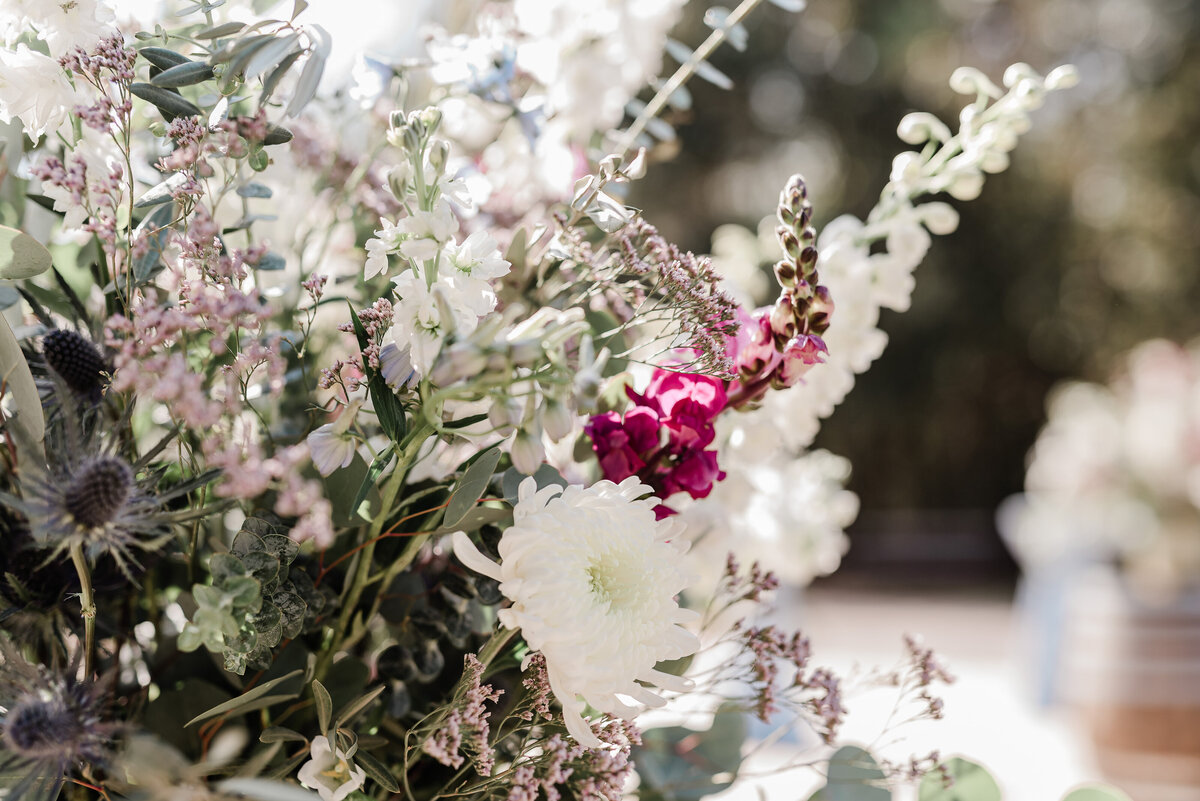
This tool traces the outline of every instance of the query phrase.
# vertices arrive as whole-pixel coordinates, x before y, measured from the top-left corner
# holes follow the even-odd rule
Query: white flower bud
[[[1000,173],[1007,169],[1010,163],[1009,158],[1006,153],[991,149],[984,151],[981,157],[979,163],[981,169],[985,172],[992,174]]]
[[[926,112],[914,112],[904,116],[900,122],[897,131],[899,138],[906,143],[914,145],[919,145],[931,140],[942,142],[947,141],[952,135],[948,127],[934,115]]]
[[[920,176],[924,160],[918,152],[907,151],[899,154],[894,158],[890,176],[890,180],[895,183],[907,183]]]
[[[1024,81],[1032,81],[1040,83],[1042,79],[1040,75],[1029,64],[1022,62],[1011,64],[1005,71],[1002,80],[1006,87],[1011,88]]]
[[[972,200],[978,198],[981,193],[984,181],[983,175],[976,171],[964,171],[955,175],[952,179],[946,190],[951,196],[959,200]]]
[[[967,95],[985,95],[996,99],[1003,95],[1003,91],[998,87],[985,75],[977,69],[963,66],[956,69],[952,74],[949,81],[950,88],[957,93]]]
[[[446,387],[460,380],[474,376],[482,372],[487,363],[487,357],[471,343],[459,342],[442,351],[430,376],[430,380],[437,386]]]
[[[1046,77],[1044,83],[1047,90],[1067,89],[1073,87],[1079,83],[1079,75],[1077,70],[1074,65],[1067,64],[1058,67],[1052,70]]]
[[[496,399],[488,412],[488,420],[500,435],[509,436],[523,417],[523,408],[521,402],[514,398],[510,396]]]
[[[959,213],[947,203],[935,201],[920,205],[917,210],[923,223],[930,232],[937,235],[947,235],[956,230],[959,222]]]
[[[548,398],[540,411],[540,419],[546,433],[553,442],[557,442],[572,433],[574,429],[574,420],[566,405],[554,398]]]
[[[541,440],[540,431],[531,432],[526,429],[519,429],[513,439],[510,451],[514,468],[519,472],[526,475],[533,475],[545,460],[545,450]]]

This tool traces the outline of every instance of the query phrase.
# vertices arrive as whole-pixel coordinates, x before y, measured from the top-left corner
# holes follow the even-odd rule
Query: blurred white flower
[[[348,466],[355,455],[357,442],[349,430],[363,402],[357,399],[343,409],[335,421],[321,426],[310,433],[306,439],[314,464],[321,475],[328,476],[336,470]]]
[[[449,242],[460,225],[453,213],[448,202],[440,198],[431,211],[417,210],[397,223],[396,229],[402,237],[398,249],[404,256],[415,261],[425,261],[435,258],[439,248]]]
[[[310,789],[316,790],[323,801],[344,801],[349,795],[363,786],[366,776],[364,769],[355,766],[352,760],[353,748],[350,754],[339,749],[332,749],[326,736],[315,736],[310,745],[310,759],[300,769],[297,776],[301,784]]]
[[[9,123],[14,117],[21,120],[25,132],[32,139],[36,140],[46,133],[55,131],[66,123],[76,102],[76,94],[63,69],[55,59],[32,50],[22,42],[13,50],[0,49],[0,122]]]
[[[629,700],[657,707],[665,702],[646,685],[682,691],[689,686],[684,679],[655,670],[656,663],[692,654],[699,645],[697,638],[679,625],[696,619],[697,613],[679,607],[675,597],[691,580],[680,564],[681,549],[677,521],[655,519],[654,507],[659,503],[639,480],[632,477],[619,484],[604,480],[589,487],[554,485],[538,490],[532,477],[521,483],[512,526],[504,532],[499,545],[500,565],[483,556],[462,531],[453,535],[455,553],[465,565],[496,580],[513,605],[498,612],[501,625],[520,629],[530,648],[545,655],[550,684],[561,705],[568,730],[579,743],[594,748],[601,744],[581,715],[587,705],[603,712],[628,718],[639,710]]]

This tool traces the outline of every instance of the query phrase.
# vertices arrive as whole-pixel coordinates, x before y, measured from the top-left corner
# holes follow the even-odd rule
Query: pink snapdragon
[[[736,336],[728,340],[728,352],[734,363],[736,377],[728,386],[728,406],[738,408],[758,400],[771,388],[779,389],[794,386],[814,366],[821,363],[828,350],[823,339],[816,334],[796,333],[794,327],[778,321],[786,318],[776,313],[778,307],[759,309],[752,315],[744,310],[739,310],[740,327]]]
[[[713,423],[727,403],[724,382],[713,377],[658,369],[644,393],[640,394],[627,387],[626,392],[635,405],[622,415],[615,411],[593,416],[586,427],[605,478],[617,482],[634,475],[654,489],[657,496],[664,499],[684,491],[694,498],[705,498],[711,491],[713,483],[726,475],[718,468],[716,450],[705,450],[715,439]],[[655,510],[660,518],[674,513],[674,509],[662,504]]]

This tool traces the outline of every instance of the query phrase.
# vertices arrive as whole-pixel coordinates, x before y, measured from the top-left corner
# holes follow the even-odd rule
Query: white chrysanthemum
[[[632,476],[619,484],[604,480],[590,486],[551,486],[538,490],[532,477],[522,482],[512,524],[499,543],[500,565],[483,556],[462,531],[453,536],[455,552],[466,566],[500,581],[500,590],[513,604],[499,613],[501,625],[520,629],[530,648],[545,655],[550,684],[562,707],[567,728],[577,741],[590,748],[601,745],[582,716],[585,707],[628,718],[640,710],[628,700],[659,707],[665,702],[640,682],[682,692],[690,682],[654,669],[658,662],[687,656],[698,649],[698,639],[679,625],[697,618],[696,613],[679,607],[675,596],[691,582],[679,559],[685,549],[674,519],[656,521],[651,489]]]

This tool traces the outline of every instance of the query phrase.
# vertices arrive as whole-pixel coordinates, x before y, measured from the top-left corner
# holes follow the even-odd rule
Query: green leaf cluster
[[[310,575],[292,567],[300,549],[292,540],[267,521],[251,517],[234,540],[231,552],[214,554],[208,562],[212,585],[196,584],[192,591],[198,607],[193,618],[180,634],[178,643],[180,650],[193,651],[202,645],[212,652],[223,654],[225,669],[242,676],[248,668],[260,670],[270,667],[272,649],[312,627],[330,599],[314,585]]]

